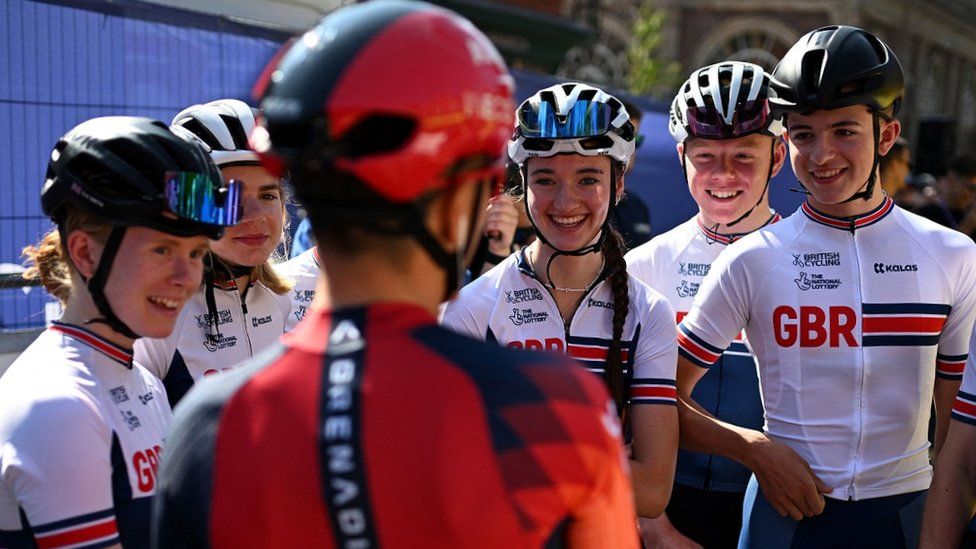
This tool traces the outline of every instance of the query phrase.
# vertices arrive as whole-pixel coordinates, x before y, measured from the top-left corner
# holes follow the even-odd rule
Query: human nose
[[[829,139],[821,138],[813,138],[810,144],[809,158],[814,163],[820,165],[824,164],[835,156],[835,150]]]
[[[573,185],[557,185],[553,202],[557,208],[562,208],[571,207],[578,202],[578,198],[576,195],[575,189]]]
[[[176,286],[194,288],[199,285],[202,280],[203,266],[203,262],[198,258],[193,258],[188,255],[184,255],[177,258],[172,267],[171,280]]]
[[[717,169],[711,171],[711,176],[713,180],[727,180],[734,179],[736,173],[733,158],[729,155],[720,155]]]

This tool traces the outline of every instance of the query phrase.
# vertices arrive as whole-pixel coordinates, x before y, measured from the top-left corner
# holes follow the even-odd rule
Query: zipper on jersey
[[[855,483],[857,470],[860,458],[864,429],[864,397],[865,375],[865,359],[862,343],[858,348],[860,373],[857,397],[857,437],[851,469],[851,479],[848,491],[848,501],[854,501],[856,492]],[[855,288],[857,293],[856,306],[862,307],[863,300],[861,272],[859,262],[857,240],[854,228],[854,220],[851,219],[851,234],[853,251],[852,256],[853,265],[856,276]],[[863,343],[863,315],[860,323],[861,333],[861,342]]]

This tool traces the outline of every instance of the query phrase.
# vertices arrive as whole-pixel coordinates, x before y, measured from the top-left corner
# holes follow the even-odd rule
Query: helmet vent
[[[387,114],[366,116],[344,134],[340,141],[340,148],[344,157],[355,158],[392,152],[403,148],[415,133],[417,126],[417,122],[411,118]]]
[[[803,57],[801,74],[808,79],[803,84],[805,90],[817,90],[820,86],[820,82],[822,78],[822,74],[826,59],[826,50],[818,49],[806,53]]]
[[[220,116],[233,139],[235,150],[244,150],[248,149],[248,138],[241,122],[236,116],[233,116],[221,114]]]
[[[217,138],[205,124],[194,118],[190,118],[180,123],[186,129],[194,134],[208,146],[212,150],[223,150],[223,147]]]

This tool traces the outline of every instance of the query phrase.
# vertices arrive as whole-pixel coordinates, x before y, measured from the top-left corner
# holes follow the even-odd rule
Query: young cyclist
[[[677,151],[691,194],[699,207],[698,215],[626,255],[630,274],[663,294],[670,301],[679,322],[688,311],[705,275],[716,258],[731,244],[747,234],[781,219],[768,205],[768,182],[779,172],[786,158],[782,121],[770,113],[768,98],[769,77],[761,67],[750,63],[727,61],[695,70],[679,90],[671,106],[669,129],[677,144]],[[686,536],[705,547],[735,547],[741,525],[742,499],[750,473],[745,467],[727,458],[682,450],[679,454],[673,491],[665,517],[641,522],[645,540],[665,541]],[[763,414],[754,359],[744,340],[737,338],[696,385],[691,397],[717,419],[751,429],[762,429]]]
[[[26,275],[38,278],[63,304],[63,314],[25,350],[0,380],[0,547],[86,548],[123,546],[127,549],[149,546],[150,499],[156,488],[156,471],[171,413],[162,384],[132,358],[132,342],[141,336],[167,337],[184,303],[190,298],[202,275],[208,238],[219,238],[224,226],[236,220],[236,187],[220,186],[220,173],[200,147],[173,134],[162,122],[132,117],[104,117],[82,122],[59,140],[51,154],[41,198],[43,211],[58,225],[37,244],[24,250],[32,265]]]
[[[963,376],[962,384],[956,396],[951,415],[952,421],[945,441],[935,464],[935,473],[925,507],[919,547],[926,549],[937,549],[945,547],[972,547],[976,544],[975,521],[971,520],[976,510],[976,478],[973,473],[976,469],[976,352],[976,330],[970,342],[970,349]]]
[[[264,358],[194,390],[177,411],[155,509],[156,543],[164,547],[636,547],[632,498],[623,466],[618,424],[600,381],[560,357],[511,351],[464,337],[437,326],[435,316],[440,302],[456,292],[469,244],[481,235],[479,221],[492,180],[504,174],[501,152],[511,131],[512,80],[495,48],[471,23],[450,12],[424,3],[380,0],[339,9],[285,50],[269,67],[258,85],[267,124],[257,129],[253,140],[270,165],[288,169],[297,195],[310,216],[325,274],[315,297],[327,296],[330,307],[316,308]]]
[[[447,305],[441,323],[459,332],[511,348],[565,352],[605,380],[618,408],[632,423],[634,457],[631,464],[638,513],[642,516],[659,516],[670,495],[677,445],[677,417],[673,389],[674,363],[677,354],[672,310],[664,298],[627,274],[621,238],[608,222],[608,213],[624,191],[624,169],[634,150],[634,129],[621,102],[601,90],[583,84],[569,83],[543,89],[522,103],[517,112],[517,129],[509,144],[509,154],[522,170],[525,207],[538,238],[465,287],[457,300]]]
[[[173,127],[201,142],[220,169],[225,181],[240,181],[243,218],[239,224],[227,230],[222,239],[212,242],[203,281],[198,291],[183,310],[170,337],[139,340],[135,346],[136,359],[164,382],[171,405],[175,406],[197,380],[232,368],[276,341],[282,334],[290,310],[291,282],[276,274],[269,259],[282,240],[287,214],[283,197],[282,179],[261,168],[257,155],[247,146],[247,139],[254,127],[257,112],[240,100],[224,99],[184,109],[173,119]]]
[[[718,257],[679,329],[680,360],[678,374],[683,443],[690,449],[729,456],[755,471],[746,494],[740,547],[836,546],[915,546],[925,492],[931,479],[926,431],[933,396],[939,411],[936,450],[943,439],[976,308],[973,279],[976,262],[976,245],[963,236],[896,207],[877,182],[877,161],[897,139],[901,125],[893,118],[904,89],[902,69],[892,50],[871,34],[854,27],[830,26],[807,33],[788,52],[772,74],[772,109],[784,113],[793,170],[809,197],[796,214],[745,237]],[[756,357],[765,413],[765,434],[721,422],[693,403],[689,393],[743,327]]]

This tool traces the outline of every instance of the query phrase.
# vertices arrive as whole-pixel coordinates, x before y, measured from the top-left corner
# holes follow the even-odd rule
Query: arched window
[[[801,34],[778,20],[753,17],[737,17],[716,29],[702,44],[695,54],[693,61],[695,68],[727,60],[747,61],[758,64],[770,72]]]

